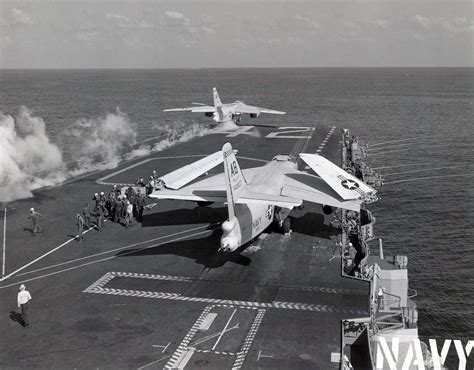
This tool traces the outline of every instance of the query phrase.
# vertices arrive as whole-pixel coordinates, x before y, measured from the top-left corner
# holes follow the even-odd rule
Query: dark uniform
[[[142,194],[139,194],[138,198],[137,196],[137,220],[141,222],[142,220],[144,208],[146,204],[146,202],[145,198]]]
[[[122,216],[123,205],[121,200],[117,198],[115,201],[115,207],[114,218],[114,222],[119,223]]]

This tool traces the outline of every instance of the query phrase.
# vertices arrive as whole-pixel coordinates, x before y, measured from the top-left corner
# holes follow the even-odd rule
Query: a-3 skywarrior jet
[[[241,101],[237,101],[232,103],[224,104],[221,101],[216,88],[214,86],[213,93],[214,106],[210,106],[200,103],[192,103],[196,106],[191,107],[168,109],[164,109],[164,112],[189,111],[195,113],[203,113],[208,117],[212,117],[214,122],[211,126],[228,122],[232,122],[238,125],[240,124],[241,116],[243,114],[249,114],[251,118],[256,118],[262,113],[277,114],[282,115],[287,113],[285,112],[247,105]]]
[[[335,207],[359,212],[364,198],[375,196],[375,190],[323,157],[315,154],[299,154],[299,158],[305,162],[317,175],[297,169],[297,159],[287,155],[277,155],[268,163],[263,166],[241,170],[230,143],[225,143],[222,150],[161,177],[162,188],[153,192],[150,197],[161,199],[175,199],[202,202],[216,202],[227,203],[229,217],[222,225],[223,234],[220,241],[220,251],[230,252],[251,241],[264,231],[274,221],[278,222],[286,233],[290,228],[289,214],[294,207],[301,206],[303,201],[307,201],[321,204],[325,207]],[[222,162],[224,163],[224,173],[213,175],[185,186]]]

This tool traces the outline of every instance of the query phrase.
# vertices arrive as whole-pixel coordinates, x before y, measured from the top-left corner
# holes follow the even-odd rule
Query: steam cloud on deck
[[[32,196],[32,191],[41,187],[57,185],[74,176],[92,171],[115,168],[122,159],[129,159],[160,151],[176,143],[187,141],[195,137],[207,134],[209,130],[201,125],[177,123],[176,125],[154,126],[154,143],[137,143],[137,134],[128,116],[119,110],[98,118],[78,120],[58,135],[62,145],[66,145],[74,157],[74,161],[65,161],[61,145],[51,142],[47,134],[45,121],[40,117],[36,116],[27,108],[22,106],[16,116],[6,115],[0,111],[0,202],[7,202]]]

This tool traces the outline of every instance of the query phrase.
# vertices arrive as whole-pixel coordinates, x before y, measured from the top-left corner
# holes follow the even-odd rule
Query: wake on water
[[[149,139],[141,143],[137,142],[137,133],[128,116],[117,108],[116,113],[109,113],[103,117],[78,120],[60,134],[60,144],[52,143],[47,134],[45,121],[40,117],[34,116],[28,108],[22,106],[16,116],[4,115],[0,110],[0,203],[31,197],[32,191],[43,187],[57,185],[75,176],[93,171],[115,168],[123,159],[127,160],[163,150],[168,147],[210,133],[210,129],[198,124],[187,125],[179,122],[174,125],[154,126],[156,133],[153,144]],[[74,155],[74,160],[64,161],[64,145]]]

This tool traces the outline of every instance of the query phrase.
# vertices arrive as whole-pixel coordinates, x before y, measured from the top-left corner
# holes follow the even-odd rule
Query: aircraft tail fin
[[[222,150],[224,161],[226,188],[227,202],[228,204],[229,220],[235,219],[235,203],[238,198],[238,194],[242,191],[247,183],[240,168],[238,163],[234,152],[230,143],[225,143]]]
[[[215,107],[219,107],[222,106],[222,102],[221,101],[218,93],[216,88],[214,86],[213,90],[213,94],[214,104]]]

